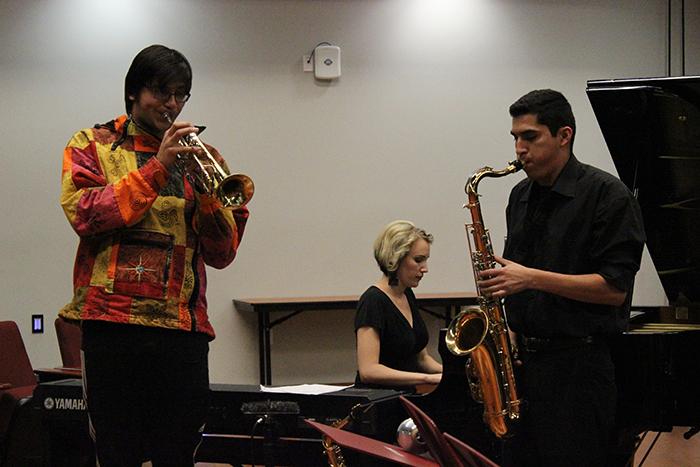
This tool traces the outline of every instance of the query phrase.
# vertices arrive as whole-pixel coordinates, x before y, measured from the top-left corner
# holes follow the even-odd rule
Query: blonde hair
[[[386,225],[375,240],[374,245],[374,255],[380,269],[386,276],[390,276],[397,271],[401,261],[408,253],[415,240],[422,239],[432,245],[433,240],[433,236],[424,230],[417,227],[410,221],[402,220],[396,220]]]

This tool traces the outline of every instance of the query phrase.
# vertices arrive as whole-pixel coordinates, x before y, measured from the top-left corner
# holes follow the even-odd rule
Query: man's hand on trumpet
[[[199,129],[189,122],[180,121],[176,121],[165,131],[159,150],[156,157],[169,170],[178,159],[178,154],[185,157],[189,154],[201,155],[202,150],[195,146],[184,146],[179,142],[191,133],[198,133]]]

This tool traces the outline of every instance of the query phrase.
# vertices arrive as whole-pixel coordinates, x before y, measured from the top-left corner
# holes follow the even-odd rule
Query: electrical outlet
[[[40,314],[35,314],[33,315],[32,316],[32,333],[34,334],[39,333],[43,333],[44,331],[44,316]]]
[[[310,55],[303,55],[302,59],[303,69],[304,72],[313,72],[313,62]]]

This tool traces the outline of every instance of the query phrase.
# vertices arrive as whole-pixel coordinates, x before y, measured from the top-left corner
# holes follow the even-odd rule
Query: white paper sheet
[[[342,386],[318,384],[302,384],[300,385],[269,387],[261,385],[259,389],[263,392],[280,393],[307,394],[312,395],[318,395],[342,390],[352,386]]]

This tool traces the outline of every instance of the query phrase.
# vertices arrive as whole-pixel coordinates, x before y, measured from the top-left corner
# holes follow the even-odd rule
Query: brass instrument
[[[193,132],[180,139],[179,144],[186,147],[195,147],[201,150],[204,156],[192,155],[178,155],[178,164],[189,180],[194,185],[202,192],[218,198],[226,208],[237,208],[247,205],[254,193],[254,184],[251,178],[243,174],[229,174],[227,170],[221,166],[202,142],[195,132]],[[163,117],[172,124],[172,119],[168,113],[164,113]]]
[[[412,418],[407,418],[398,426],[396,436],[398,445],[405,450],[414,454],[420,455],[428,451],[427,445],[420,435],[419,431],[417,426]]]
[[[447,348],[456,356],[471,355],[467,365],[467,375],[473,400],[484,404],[483,418],[490,430],[499,438],[508,436],[512,431],[512,425],[519,419],[521,402],[517,394],[511,354],[512,349],[506,319],[501,300],[482,294],[477,285],[478,307],[469,307],[460,312],[451,322],[445,338]],[[477,189],[480,180],[485,177],[500,177],[514,173],[523,168],[520,160],[514,160],[503,170],[494,170],[490,167],[484,167],[476,171],[468,180],[465,187],[468,201],[464,207],[469,209],[473,223],[465,224],[475,280],[479,281],[478,272],[496,267],[491,240],[488,231],[484,226]]]
[[[328,459],[329,467],[347,467],[340,446],[334,443],[332,439],[326,435],[322,435],[322,444],[325,453]],[[338,420],[331,425],[335,428],[341,429],[357,418],[361,410],[365,410],[369,407],[358,404],[353,406],[349,415],[342,419]]]
[[[340,446],[334,443],[332,439],[326,435],[322,435],[322,445],[328,460],[329,467],[347,467]],[[335,426],[337,425],[332,425],[336,428],[342,428],[344,424]]]

